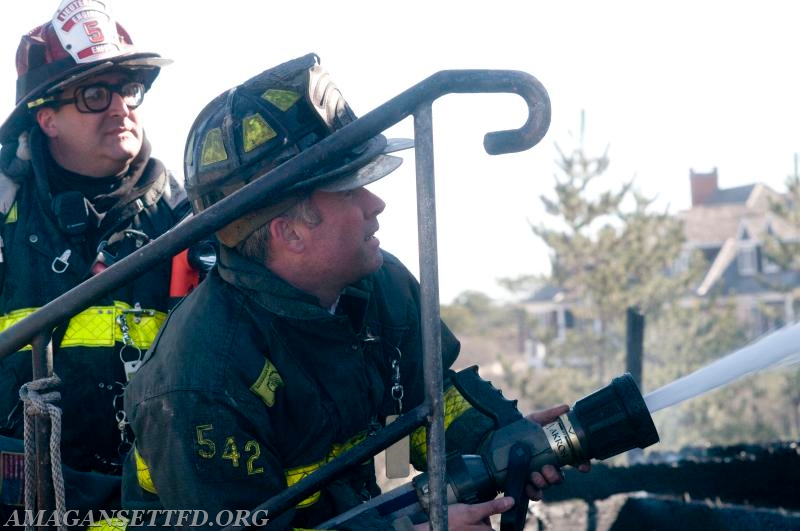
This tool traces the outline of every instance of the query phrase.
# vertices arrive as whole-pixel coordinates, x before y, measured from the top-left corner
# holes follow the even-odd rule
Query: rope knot
[[[44,415],[52,416],[54,413],[60,417],[60,410],[51,404],[60,401],[61,396],[59,391],[50,391],[61,384],[61,380],[55,374],[54,376],[40,379],[22,385],[19,391],[20,400],[25,404],[25,410],[26,414]],[[58,412],[53,411],[55,408]]]
[[[61,529],[66,529],[63,524],[65,511],[65,491],[61,465],[60,437],[61,433],[61,410],[52,403],[60,400],[60,392],[51,390],[61,384],[61,380],[54,374],[53,376],[39,379],[22,385],[19,391],[19,396],[24,405],[25,486],[25,508],[32,511],[36,510],[36,464],[35,460],[36,452],[34,434],[34,421],[33,416],[48,416],[50,421],[50,437],[49,444],[52,482],[55,493],[55,510],[58,516],[58,522],[62,522]],[[26,523],[26,530],[32,531],[33,526]]]

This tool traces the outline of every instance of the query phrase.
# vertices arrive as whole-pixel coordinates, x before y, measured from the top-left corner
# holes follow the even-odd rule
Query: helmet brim
[[[317,187],[317,189],[324,192],[339,192],[353,190],[365,186],[378,180],[392,172],[402,164],[403,159],[392,155],[379,154],[374,159],[351,174],[342,178],[336,180],[329,184]]]
[[[386,154],[414,147],[412,139],[386,139],[380,135],[370,140],[367,146],[361,150],[361,156],[344,166],[327,172],[314,178],[313,183],[325,183],[302,187],[308,190],[317,190],[325,192],[340,192],[356,189],[381,179],[398,168],[402,164],[403,158]],[[217,233],[218,240],[225,246],[233,248],[266,223],[283,214],[302,200],[305,195],[298,193],[273,204],[260,208],[241,217],[221,229]],[[369,156],[373,158],[364,163],[364,159]],[[374,149],[381,149],[376,155]],[[349,169],[353,166],[358,166],[355,170]]]
[[[365,186],[382,178],[394,171],[402,164],[402,158],[387,154],[414,147],[413,140],[409,139],[386,139],[381,134],[369,140],[362,149],[360,154],[348,163],[313,178],[314,189],[326,192],[336,192],[352,190]]]

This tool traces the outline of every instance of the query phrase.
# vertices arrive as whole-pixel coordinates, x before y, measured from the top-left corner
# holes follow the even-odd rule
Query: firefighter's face
[[[333,282],[348,284],[354,282],[375,271],[382,265],[383,259],[380,249],[380,241],[374,236],[379,227],[377,216],[384,210],[386,205],[379,197],[362,187],[354,190],[339,192],[326,192],[316,191],[311,197],[311,202],[320,215],[321,221],[318,225],[308,228],[306,233],[310,250],[308,258],[319,271]]]
[[[56,162],[67,169],[86,176],[103,177],[123,172],[142,148],[143,131],[130,97],[126,97],[112,90],[108,107],[100,112],[81,112],[75,102],[42,109],[37,114],[37,121],[49,140],[51,152]],[[85,87],[95,84],[117,87],[122,87],[132,80],[122,73],[110,73],[90,78],[73,87],[67,87],[59,99],[70,101],[76,97],[76,93]]]

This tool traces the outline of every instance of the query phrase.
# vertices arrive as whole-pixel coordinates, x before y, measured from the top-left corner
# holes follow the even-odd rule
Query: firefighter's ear
[[[51,138],[55,138],[58,134],[57,121],[55,120],[57,110],[51,107],[44,107],[37,110],[35,116],[36,122],[47,137]]]
[[[303,251],[305,247],[305,241],[302,229],[304,226],[301,222],[285,217],[280,216],[270,221],[270,239],[274,246],[280,249],[284,249],[290,252],[299,253]]]

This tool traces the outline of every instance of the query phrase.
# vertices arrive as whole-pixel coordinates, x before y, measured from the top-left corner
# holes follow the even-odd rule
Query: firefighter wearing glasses
[[[412,409],[423,402],[421,314],[418,282],[396,258],[383,251],[375,235],[385,203],[364,187],[396,169],[402,160],[389,152],[405,146],[379,135],[308,176],[307,185],[277,193],[273,200],[219,230],[220,262],[207,279],[175,308],[127,391],[124,404],[137,439],[123,473],[125,509],[200,509],[207,512],[209,529],[225,525],[223,514],[253,508],[320,468],[383,425],[392,416]],[[187,191],[197,213],[355,120],[355,115],[312,53],[270,69],[217,97],[202,110],[191,129],[184,154]],[[280,515],[269,514],[269,529],[311,528],[379,493],[371,460]],[[494,427],[493,421],[459,393],[467,379],[475,384],[469,399],[486,402],[492,388],[469,370],[447,375],[450,385],[445,393],[448,451],[474,453],[483,437]],[[511,497],[472,505],[456,504],[449,509],[450,529],[491,529],[484,520],[511,507]],[[394,524],[428,529],[425,522],[392,522],[377,514],[365,514],[346,529],[394,529]],[[541,497],[541,489],[562,479],[560,471],[549,465],[531,474],[529,496]],[[403,463],[425,468],[425,434],[420,429],[411,439]],[[442,323],[442,364],[449,368],[459,354],[459,342]],[[567,410],[567,405],[531,418],[546,423]]]
[[[16,107],[0,128],[0,220],[0,332],[170,229],[189,211],[184,191],[159,160],[153,158],[137,112],[162,66],[170,63],[156,54],[136,50],[127,32],[111,17],[106,2],[64,0],[51,20],[23,35],[16,54],[17,73]],[[52,337],[55,376],[61,379],[59,406],[62,410],[61,457],[65,466],[86,476],[67,475],[67,506],[100,509],[118,504],[118,478],[109,480],[107,475],[118,476],[130,439],[122,406],[122,391],[169,310],[170,261],[94,302],[92,306],[56,328]],[[3,450],[18,450],[5,455],[1,501],[5,508],[22,505],[22,485],[14,471],[22,462],[23,406],[19,399],[20,386],[32,380],[30,347],[0,360],[0,429]],[[86,486],[95,478],[105,491],[96,495]]]

